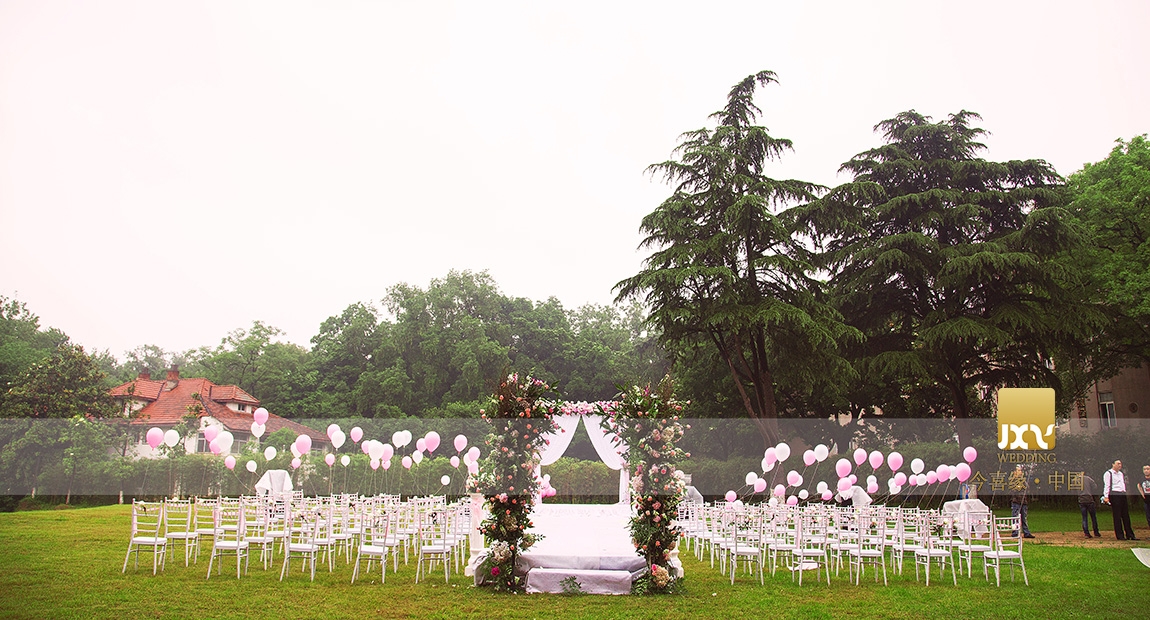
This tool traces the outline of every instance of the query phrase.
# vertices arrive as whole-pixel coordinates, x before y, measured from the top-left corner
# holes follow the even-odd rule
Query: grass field
[[[429,618],[736,618],[753,617],[852,618],[1141,618],[1142,598],[1150,573],[1127,549],[1063,547],[1035,544],[1024,547],[1031,586],[1007,579],[999,589],[977,572],[972,580],[960,576],[957,588],[947,579],[929,586],[915,582],[912,564],[888,586],[865,582],[856,588],[843,577],[833,578],[830,586],[807,580],[801,588],[782,572],[760,587],[756,576],[739,575],[734,586],[715,569],[686,556],[686,593],[677,596],[627,597],[548,595],[500,595],[472,587],[469,579],[457,575],[448,586],[439,578],[414,584],[414,563],[388,575],[386,584],[378,584],[378,575],[350,585],[351,567],[338,562],[334,574],[318,568],[315,583],[295,571],[280,583],[278,568],[265,572],[257,563],[238,581],[226,571],[206,580],[207,556],[191,568],[184,568],[180,550],[160,575],[152,576],[150,556],[137,570],[120,571],[127,546],[130,509],[122,505],[97,508],[0,514],[0,617],[7,618],[374,618],[424,617]],[[1035,526],[1070,521],[1072,531],[1078,530],[1077,513],[1034,513]]]

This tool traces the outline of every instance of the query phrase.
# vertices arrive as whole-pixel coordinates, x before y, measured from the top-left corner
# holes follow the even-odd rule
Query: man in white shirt
[[[1111,505],[1115,533],[1118,540],[1138,540],[1134,534],[1128,511],[1127,484],[1125,475],[1122,471],[1122,464],[1121,460],[1116,460],[1111,469],[1106,471],[1103,477],[1103,496],[1102,501]]]

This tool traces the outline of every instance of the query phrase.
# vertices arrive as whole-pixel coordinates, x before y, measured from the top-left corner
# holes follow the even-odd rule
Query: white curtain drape
[[[619,487],[619,503],[630,503],[629,479],[624,460],[620,454],[625,447],[617,444],[617,437],[613,434],[609,434],[601,428],[602,415],[585,415],[583,419],[584,425],[592,444],[601,460],[609,467],[620,472]]]
[[[599,457],[609,468],[620,471],[619,494],[619,501],[625,503],[630,502],[629,479],[625,466],[625,462],[620,454],[622,447],[616,448],[615,436],[607,434],[600,426],[603,415],[563,415],[552,418],[561,430],[546,436],[548,442],[540,453],[540,466],[536,468],[536,477],[541,474],[541,466],[552,464],[563,456],[570,444],[581,420],[583,422],[589,438]]]
[[[563,456],[570,444],[580,422],[580,416],[575,415],[552,416],[560,430],[545,437],[548,441],[540,453],[540,465],[551,465]]]

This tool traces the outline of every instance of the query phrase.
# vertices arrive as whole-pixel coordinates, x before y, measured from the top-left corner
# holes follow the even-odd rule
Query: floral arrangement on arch
[[[612,410],[603,410],[605,417],[602,423],[605,430],[615,435],[626,448],[624,455],[631,478],[630,483],[635,514],[630,520],[630,531],[635,548],[647,560],[648,574],[636,581],[633,591],[637,593],[672,591],[680,580],[676,578],[670,563],[671,553],[677,545],[681,532],[675,521],[685,486],[681,472],[676,471],[679,460],[689,456],[676,444],[683,437],[684,427],[680,420],[685,403],[675,400],[671,379],[667,376],[656,386],[633,387],[620,393]]]
[[[554,396],[550,384],[531,376],[515,373],[507,376],[500,383],[492,397],[489,406],[481,411],[482,417],[492,425],[493,431],[487,438],[488,453],[474,481],[474,489],[485,496],[489,514],[479,526],[490,548],[490,553],[479,569],[485,572],[484,578],[499,591],[517,592],[524,588],[522,576],[515,574],[516,561],[520,553],[531,547],[540,538],[527,530],[533,526],[530,515],[540,482],[534,475],[539,462],[539,451],[546,442],[545,436],[557,429],[552,417]]]

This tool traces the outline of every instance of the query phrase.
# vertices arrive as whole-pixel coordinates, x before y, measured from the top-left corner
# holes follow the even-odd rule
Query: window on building
[[[197,439],[195,453],[206,453],[210,452],[209,442],[207,441],[202,432],[198,435]]]
[[[1116,413],[1113,396],[1113,392],[1099,393],[1099,402],[1101,423],[1103,428],[1113,428],[1117,426]]]
[[[247,409],[247,405],[243,404],[238,404],[237,410],[241,412],[245,412]]]

